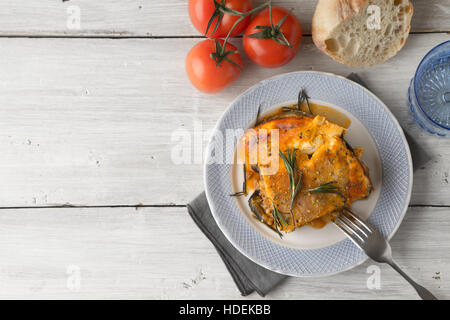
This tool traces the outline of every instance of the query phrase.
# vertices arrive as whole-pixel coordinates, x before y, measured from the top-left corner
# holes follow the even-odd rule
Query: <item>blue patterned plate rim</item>
[[[298,277],[319,277],[333,275],[349,270],[365,262],[368,257],[348,239],[339,242],[331,246],[318,249],[294,249],[281,246],[270,241],[253,228],[244,218],[235,201],[227,192],[217,193],[216,189],[222,187],[217,185],[217,181],[230,185],[227,191],[231,190],[231,165],[222,164],[229,176],[223,177],[226,181],[218,180],[219,172],[214,168],[218,165],[208,165],[211,154],[212,137],[208,144],[205,155],[204,176],[205,192],[212,213],[220,229],[237,250],[254,262],[268,269],[286,275]],[[412,159],[408,143],[401,127],[398,121],[386,105],[368,89],[344,77],[330,73],[313,71],[296,71],[275,76],[264,80],[254,85],[235,98],[227,108],[217,122],[211,137],[221,131],[221,127],[228,116],[238,110],[233,110],[239,102],[259,88],[268,84],[275,84],[285,78],[309,75],[333,82],[339,81],[358,91],[366,98],[372,99],[380,112],[385,112],[387,117],[385,120],[391,121],[393,126],[390,138],[395,139],[401,144],[402,150],[396,150],[401,152],[403,161],[408,161],[398,169],[404,171],[406,188],[402,188],[402,195],[395,194],[398,198],[388,199],[392,201],[401,201],[400,206],[390,210],[396,210],[397,216],[394,221],[390,218],[391,226],[387,231],[388,226],[379,224],[388,217],[379,207],[380,202],[389,206],[390,202],[385,199],[385,194],[389,192],[389,186],[383,187],[375,209],[368,221],[389,239],[393,237],[405,216],[412,193],[413,177]],[[380,150],[380,146],[395,150],[386,143],[386,139],[377,139],[357,114],[352,113],[357,119],[361,121],[372,136],[379,150],[383,168],[383,185],[385,181],[386,166],[390,171],[390,167],[394,161],[387,161],[384,149]],[[222,196],[222,201],[228,203],[227,214],[234,214],[239,224],[232,227],[245,230],[245,234],[229,229],[219,210],[217,196]],[[246,127],[253,118],[249,118],[247,122],[242,124],[242,128]],[[332,102],[350,112],[345,105]],[[313,96],[314,99],[327,100],[322,97]],[[264,107],[261,111],[269,108],[276,103]],[[369,121],[373,121],[375,117],[368,116]],[[393,183],[397,183],[395,179],[400,177],[394,177]],[[297,87],[304,86],[299,83]],[[246,241],[242,241],[244,235]],[[276,259],[282,257],[281,261]],[[296,97],[285,100],[292,100]],[[396,169],[394,174],[398,174]],[[343,258],[341,253],[345,253]]]

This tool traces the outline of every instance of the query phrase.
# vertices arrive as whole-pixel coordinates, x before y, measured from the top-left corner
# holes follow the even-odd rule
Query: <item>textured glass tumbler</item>
[[[411,81],[408,94],[409,105],[415,121],[425,130],[433,134],[450,137],[450,40],[435,47],[427,53],[420,63],[417,69],[414,77]]]

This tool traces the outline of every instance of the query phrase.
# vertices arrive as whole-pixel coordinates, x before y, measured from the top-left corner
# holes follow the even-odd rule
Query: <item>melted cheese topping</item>
[[[286,117],[265,122],[248,131],[243,137],[245,149],[245,161],[248,172],[247,179],[254,188],[260,190],[266,215],[262,218],[270,225],[273,225],[273,207],[275,206],[283,215],[288,224],[280,226],[280,230],[291,231],[297,227],[313,222],[317,225],[322,225],[317,219],[331,214],[359,199],[366,197],[370,194],[372,187],[365,167],[360,160],[362,149],[358,149],[357,154],[350,150],[343,137],[347,129],[326,120],[323,116],[318,115],[313,118],[304,116]],[[301,171],[302,179],[300,189],[297,194],[291,211],[291,189],[288,171],[283,160],[279,155],[280,150],[284,155],[288,152],[295,152],[297,169]],[[338,193],[312,193],[307,191],[334,180]]]

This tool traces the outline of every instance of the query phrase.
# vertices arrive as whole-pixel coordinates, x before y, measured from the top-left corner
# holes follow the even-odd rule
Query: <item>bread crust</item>
[[[328,40],[332,32],[343,23],[347,20],[359,14],[363,8],[370,3],[370,0],[319,0],[314,13],[312,23],[312,38],[314,43],[318,49],[328,55],[335,60],[343,64],[353,65],[345,62],[327,48],[326,40]],[[399,47],[381,61],[375,61],[371,65],[376,63],[385,61],[397,53],[403,46],[409,33],[411,18],[413,14],[413,6],[410,0],[409,3],[409,16],[407,20],[408,25],[407,25]]]

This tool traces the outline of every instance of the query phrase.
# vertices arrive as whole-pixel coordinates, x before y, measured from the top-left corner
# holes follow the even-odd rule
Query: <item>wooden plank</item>
[[[0,148],[3,152],[0,161],[0,207],[34,206],[88,205],[185,204],[203,190],[202,163],[194,161],[194,154],[190,164],[175,164],[171,156],[172,150],[179,142],[173,132],[186,132],[194,141],[194,128],[199,127],[207,134],[230,102],[248,87],[266,78],[285,72],[300,70],[315,70],[331,72],[342,75],[358,72],[379,97],[384,100],[405,127],[435,159],[416,173],[412,204],[449,205],[450,141],[426,134],[413,122],[406,106],[406,91],[415,68],[424,54],[435,45],[449,38],[447,34],[419,34],[411,36],[404,49],[393,59],[374,68],[350,68],[337,63],[318,51],[307,36],[298,55],[290,64],[278,69],[263,69],[244,59],[245,69],[242,75],[232,87],[217,95],[206,95],[198,92],[190,84],[184,72],[184,54],[199,40],[193,39],[115,39],[0,39]]]
[[[192,27],[188,14],[186,0],[157,1],[153,0],[106,0],[99,2],[87,0],[73,0],[64,2],[53,0],[29,0],[25,1],[3,0],[0,3],[0,35],[33,36],[129,36],[147,37],[152,36],[195,36],[200,34]],[[412,24],[412,32],[427,32],[450,31],[449,10],[448,1],[432,0],[424,0],[420,1],[414,1],[415,13]],[[302,24],[305,34],[311,34],[311,23],[316,1],[304,0],[277,0],[274,4],[289,8],[294,8],[294,12]],[[80,26],[76,29],[73,20],[76,10],[79,10]],[[265,0],[255,0],[255,5],[261,4]]]
[[[185,208],[144,208],[44,209],[1,210],[0,218],[0,299],[26,298],[95,299],[119,298],[136,299],[241,299],[240,295],[225,267],[211,244],[197,228],[188,215]],[[447,276],[450,271],[450,224],[448,218],[449,208],[412,208],[408,213],[392,243],[395,259],[411,276],[430,289],[440,298],[450,298],[450,280]],[[369,261],[354,269],[335,276],[305,279],[291,278],[267,296],[271,299],[417,299],[413,289],[389,267],[381,265],[381,290],[368,289],[366,284],[369,277],[367,268],[375,263]],[[260,298],[255,293],[247,298]]]

